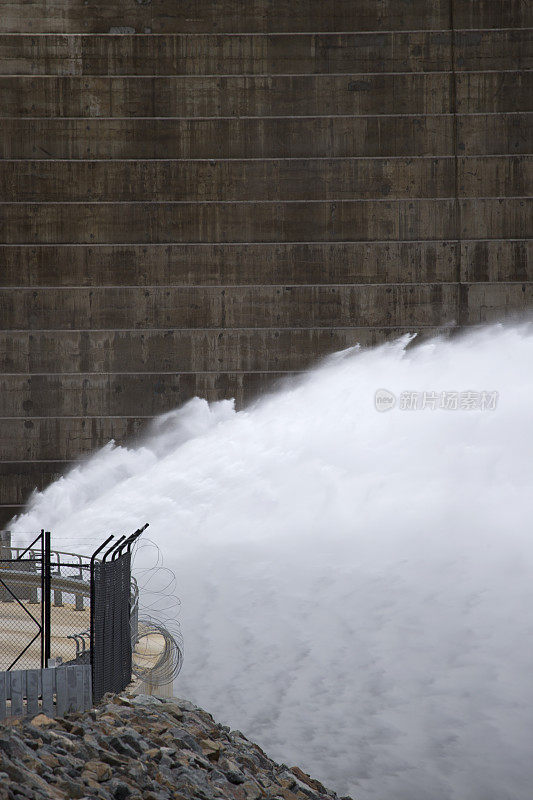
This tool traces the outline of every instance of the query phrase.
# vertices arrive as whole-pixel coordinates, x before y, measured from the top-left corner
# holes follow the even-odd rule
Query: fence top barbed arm
[[[120,544],[126,537],[124,534],[104,553],[102,560],[105,564],[109,555],[110,559],[111,561],[116,549]]]
[[[92,555],[90,561],[90,563],[91,569],[94,565],[94,563],[99,552],[111,541],[115,537],[111,534],[97,549]]]
[[[131,548],[135,542],[146,529],[150,525],[147,522],[143,527],[137,530],[126,539],[115,552],[112,558],[119,558],[122,554],[124,549],[127,548],[127,553],[131,552]]]

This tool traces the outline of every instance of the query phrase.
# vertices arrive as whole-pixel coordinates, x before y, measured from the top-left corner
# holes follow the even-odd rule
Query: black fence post
[[[44,589],[42,599],[43,631],[42,630],[44,668],[48,667],[49,662],[51,655],[51,552],[50,531],[42,531],[43,535],[43,541],[42,584]]]
[[[41,540],[41,669],[43,669],[47,666],[45,656],[45,637],[44,633],[45,627],[45,601],[44,601],[46,589],[45,584],[45,553],[44,530],[41,530],[40,538]]]
[[[96,696],[95,667],[96,662],[95,651],[95,620],[96,616],[95,611],[96,600],[95,579],[95,565],[97,556],[112,540],[115,537],[111,534],[92,555],[90,562],[90,627],[89,631],[90,641],[90,659],[92,679],[93,695]]]

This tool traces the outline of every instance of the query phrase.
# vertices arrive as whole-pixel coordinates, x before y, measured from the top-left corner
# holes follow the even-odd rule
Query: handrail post
[[[63,607],[63,592],[59,589],[54,589],[54,607]],[[61,561],[60,552],[57,550],[55,554],[57,558],[57,576],[61,578]]]
[[[4,559],[6,560],[11,559],[11,530],[5,530],[0,533],[0,559]]]
[[[9,564],[5,563],[7,562],[12,560],[11,536],[11,530],[6,530],[1,532],[0,533],[0,558],[4,563],[2,566],[3,569],[9,569]],[[5,589],[0,588],[0,602],[4,602],[9,603],[14,602],[13,599]]]

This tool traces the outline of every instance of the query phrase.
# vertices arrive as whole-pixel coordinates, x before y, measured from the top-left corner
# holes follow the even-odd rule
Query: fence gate
[[[50,584],[51,578],[50,533],[42,531],[27,548],[12,548],[9,533],[4,531],[0,539],[0,614],[2,621],[2,647],[0,651],[0,669],[5,671],[46,667],[50,658]]]

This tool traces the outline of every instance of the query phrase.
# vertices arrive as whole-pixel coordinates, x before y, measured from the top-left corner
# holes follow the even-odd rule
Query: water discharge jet
[[[339,353],[309,375],[237,414],[229,401],[209,405],[198,399],[156,421],[145,441],[129,448],[110,445],[33,499],[26,513],[13,527],[13,535],[45,526],[80,550],[112,531],[131,529],[139,518],[150,520],[151,533],[178,579],[186,659],[175,689],[260,743],[273,758],[299,764],[331,787],[363,800],[530,800],[533,775],[529,746],[533,738],[533,632],[531,627],[533,547],[531,541],[533,450],[532,399],[533,334],[530,326],[492,326],[449,341],[432,340],[406,351],[407,337],[374,350]],[[397,403],[384,413],[375,409],[377,390],[390,391]],[[440,407],[441,398],[456,393],[458,406]],[[411,407],[405,398],[414,394],[422,407]]]

